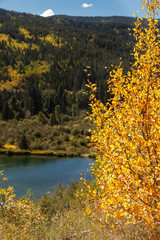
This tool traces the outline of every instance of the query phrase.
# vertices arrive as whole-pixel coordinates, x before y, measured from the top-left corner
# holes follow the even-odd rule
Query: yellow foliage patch
[[[24,35],[25,39],[32,39],[35,37],[32,35],[30,35],[30,33],[27,29],[20,27],[19,30],[20,33]]]
[[[8,149],[17,149],[19,148],[15,145],[9,144],[7,143],[3,145],[3,148]]]
[[[51,43],[53,46],[61,48],[63,46],[62,39],[61,38],[56,36],[57,35],[51,34],[49,35],[44,36],[46,37],[40,37],[40,40],[43,41]]]
[[[24,50],[29,48],[30,46],[31,45],[27,43],[22,41],[22,42],[19,43],[18,41],[12,38],[8,35],[4,34],[0,34],[0,42],[4,41],[8,44],[6,45],[10,47],[14,50],[15,49],[17,50],[18,49],[22,51],[23,52]],[[35,44],[32,44],[31,46],[31,50],[37,49],[38,51],[39,47]]]
[[[12,66],[8,66],[7,69],[3,69],[3,72],[4,70],[9,77],[10,75],[10,79],[12,80],[8,81],[3,81],[2,79],[0,86],[0,90],[3,91],[5,89],[9,91],[14,90],[12,89],[17,89],[21,88],[22,84],[22,81],[24,74],[20,74],[16,72],[18,71],[14,69],[13,68]]]

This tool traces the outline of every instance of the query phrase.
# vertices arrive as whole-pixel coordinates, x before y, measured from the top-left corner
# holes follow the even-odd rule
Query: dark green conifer
[[[24,133],[21,138],[19,143],[19,147],[22,149],[29,149],[29,143]]]

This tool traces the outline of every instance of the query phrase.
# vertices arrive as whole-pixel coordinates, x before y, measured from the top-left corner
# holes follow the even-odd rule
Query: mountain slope
[[[126,71],[129,67],[131,59],[129,53],[132,48],[132,38],[129,34],[128,29],[134,21],[134,18],[116,17],[81,17],[59,16],[54,16],[46,18],[29,14],[12,12],[6,11],[0,8],[0,97],[1,101],[0,106],[0,110],[3,119],[15,118],[25,118],[26,111],[30,111],[31,115],[37,114],[40,110],[47,116],[53,113],[54,119],[59,105],[61,113],[69,115],[74,115],[74,111],[86,109],[88,105],[88,98],[84,95],[85,85],[87,82],[87,75],[84,69],[87,66],[91,66],[90,72],[91,76],[90,79],[98,85],[98,96],[105,102],[108,98],[106,78],[108,78],[108,71],[106,74],[105,67],[107,66],[109,72],[111,69],[111,64],[118,64],[122,56]],[[9,103],[8,108],[13,112],[4,118],[3,117],[5,102]]]

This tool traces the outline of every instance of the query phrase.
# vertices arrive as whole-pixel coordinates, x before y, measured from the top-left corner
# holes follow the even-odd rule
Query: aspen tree
[[[91,169],[97,185],[93,188],[84,180],[88,190],[88,200],[93,203],[94,209],[87,207],[87,212],[93,216],[104,217],[103,221],[108,222],[108,217],[111,218],[125,220],[129,223],[143,222],[153,230],[160,222],[160,38],[158,22],[155,18],[160,9],[160,1],[154,0],[141,1],[143,5],[142,9],[146,11],[145,20],[138,18],[133,29],[133,35],[136,41],[133,51],[134,62],[126,75],[124,75],[121,62],[111,73],[109,82],[110,91],[113,95],[111,101],[105,105],[95,98],[96,86],[88,82],[88,86],[92,91],[90,98],[90,103],[92,111],[89,117],[93,122],[95,127],[92,133],[91,140],[96,152],[96,164],[92,165]]]

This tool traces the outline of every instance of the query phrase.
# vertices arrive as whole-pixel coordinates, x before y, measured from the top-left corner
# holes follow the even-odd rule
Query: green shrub
[[[82,133],[81,132],[79,129],[80,128],[74,128],[72,134],[73,132],[73,136],[76,136]]]
[[[52,136],[55,137],[60,135],[60,132],[57,130],[53,130]]]
[[[76,147],[80,146],[79,145],[78,141],[74,140],[72,140],[71,143],[72,146]]]
[[[44,145],[40,143],[32,143],[30,147],[32,151],[33,150],[45,150]]]
[[[80,199],[75,197],[76,191],[79,190],[79,192],[82,188],[84,183],[75,181],[76,182],[72,182],[68,187],[66,187],[60,183],[57,186],[54,191],[54,193],[49,195],[45,194],[44,194],[42,198],[40,199],[39,204],[43,212],[48,215],[49,219],[50,218],[55,214],[58,212],[63,212],[64,210],[72,208],[74,206],[76,206],[81,203]]]
[[[66,122],[69,122],[71,119],[71,117],[67,115],[62,115],[61,118],[61,122],[62,124]]]
[[[69,127],[64,127],[64,130],[63,131],[68,134],[70,134],[71,131]]]
[[[64,141],[70,141],[70,139],[68,134],[65,134],[64,137]]]
[[[66,151],[66,147],[65,146],[55,145],[54,148],[56,150],[61,150]]]
[[[60,138],[57,140],[57,144],[60,145],[62,144],[62,140]]]
[[[36,138],[40,138],[41,136],[41,132],[40,131],[36,131],[34,134],[34,135]]]
[[[40,111],[38,115],[38,121],[42,123],[42,124],[46,124],[48,121],[48,119],[44,113]]]
[[[81,139],[79,142],[81,146],[87,146],[87,145],[86,141]]]

